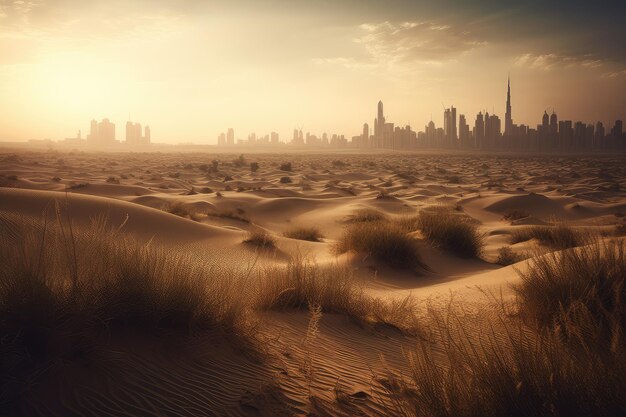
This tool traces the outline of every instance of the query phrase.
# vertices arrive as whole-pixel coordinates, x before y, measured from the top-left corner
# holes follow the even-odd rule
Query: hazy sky
[[[431,117],[441,126],[443,105],[453,105],[472,122],[481,108],[504,116],[507,72],[511,72],[514,122],[537,125],[545,109],[555,108],[560,118],[613,124],[614,119],[626,117],[626,1],[471,1],[267,0],[247,1],[153,0],[44,0],[22,1],[0,0],[0,140],[73,137],[79,128],[86,134],[91,119],[109,117],[117,126],[117,139],[124,139],[124,125],[130,115],[133,120],[152,126],[153,141],[214,143],[218,134],[233,126],[238,138],[246,138],[248,133],[266,134],[275,129],[287,140],[295,126],[314,133],[342,133],[349,137],[360,133],[363,121],[373,124],[378,99],[383,99],[387,120],[421,130]]]

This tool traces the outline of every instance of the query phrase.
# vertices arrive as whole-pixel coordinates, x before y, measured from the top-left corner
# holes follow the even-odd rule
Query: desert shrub
[[[191,219],[194,214],[193,210],[190,210],[189,206],[186,205],[180,202],[171,202],[163,207],[163,210],[171,214],[181,217]]]
[[[142,243],[120,234],[119,228],[109,227],[103,219],[97,219],[91,227],[79,230],[61,215],[54,219],[45,218],[35,221],[3,214],[0,218],[0,305],[0,389],[3,407],[22,401],[51,368],[93,361],[99,349],[105,348],[113,337],[125,337],[129,334],[146,337],[152,342],[199,335],[217,335],[239,343],[250,343],[253,329],[246,294],[243,290],[246,274],[225,270],[217,263]]]
[[[510,210],[506,212],[505,212],[503,216],[503,219],[511,222],[525,218],[529,216],[530,215],[526,212],[522,210]]]
[[[484,244],[483,239],[483,235],[479,233],[477,226],[466,218],[449,211],[442,208],[435,210],[421,210],[419,220],[421,231],[426,238],[435,245],[450,251],[459,256],[466,257],[478,257],[481,253]]]
[[[404,378],[391,375],[378,378],[388,395],[388,401],[381,401],[384,415],[432,417],[525,416],[581,416],[585,415],[612,416],[622,415],[625,405],[626,381],[623,376],[626,371],[623,350],[602,359],[592,350],[572,351],[556,333],[538,331],[522,324],[499,309],[484,309],[480,314],[471,314],[456,305],[446,309],[431,311],[429,320],[424,324],[431,332],[427,337],[418,339],[416,348],[406,354],[408,371]]]
[[[461,184],[462,182],[461,177],[458,175],[448,175],[450,176],[446,176],[446,180],[450,183],[455,184]]]
[[[245,157],[244,157],[242,153],[238,158],[234,159],[232,162],[234,166],[239,167],[243,167],[246,163]]]
[[[281,177],[279,181],[281,184],[285,184],[292,183],[292,181],[290,177],[286,176],[282,177]]]
[[[293,239],[303,240],[315,242],[320,242],[324,237],[320,230],[314,227],[297,227],[286,230],[283,234],[284,236]]]
[[[312,306],[320,308],[323,313],[333,313],[346,315],[363,324],[374,326],[381,324],[392,326],[407,334],[420,334],[420,325],[417,313],[417,302],[410,296],[401,299],[385,300],[369,296],[355,277],[352,269],[343,264],[334,264],[321,266],[297,254],[285,267],[274,266],[263,268],[255,280],[259,285],[255,306],[262,310],[285,310],[296,309],[305,310]]]
[[[352,214],[347,217],[346,222],[352,223],[365,222],[378,221],[387,219],[387,216],[385,214],[378,210],[370,208],[357,209],[353,214]]]
[[[279,169],[279,170],[284,171],[292,172],[292,163],[290,162],[286,162],[288,163],[284,163],[280,164]]]
[[[61,178],[57,176],[56,176],[52,178],[52,181],[56,182],[60,182],[61,180]]]
[[[250,164],[250,168],[251,172],[257,172],[259,168],[259,163],[257,162],[251,162]]]
[[[504,246],[498,249],[498,255],[496,263],[503,266],[507,266],[515,263],[519,261],[519,256],[512,250],[510,246]]]
[[[559,223],[554,226],[531,226],[515,229],[511,235],[511,242],[514,243],[524,242],[534,238],[538,240],[543,245],[556,249],[564,249],[578,246],[583,243],[585,236],[564,223]]]
[[[82,182],[77,182],[79,183],[72,182],[66,186],[68,190],[71,190],[84,188],[88,186],[89,184],[90,183]]]
[[[267,232],[259,229],[259,230],[250,231],[244,239],[243,243],[254,246],[260,248],[266,249],[270,249],[275,248],[276,244],[276,240]]]
[[[521,283],[514,287],[524,317],[547,327],[557,328],[568,336],[583,340],[600,337],[605,340],[620,338],[626,329],[626,258],[626,248],[623,240],[605,241],[594,239],[589,244],[579,247],[535,257],[530,263],[528,269],[520,272]]]
[[[361,222],[349,224],[345,227],[343,233],[337,242],[334,251],[338,254],[353,251],[371,257],[392,267],[412,269],[422,267],[418,251],[417,241],[408,235],[395,224],[384,221],[376,221],[372,222]]]
[[[385,199],[391,197],[391,196],[388,190],[384,189],[380,189],[382,190],[379,190],[375,198],[378,199]]]
[[[234,210],[220,210],[212,212],[208,212],[207,215],[209,217],[223,218],[227,218],[247,223],[250,223],[250,219],[246,216],[245,212],[242,208],[238,208]]]
[[[107,178],[106,183],[115,184],[120,184],[120,183],[119,179],[113,176],[111,176]]]
[[[362,290],[355,280],[352,272],[348,267],[335,265],[323,267],[309,261],[300,256],[296,256],[285,268],[275,267],[267,267],[263,271],[262,285],[263,289],[258,300],[258,306],[262,309],[293,309],[306,308],[310,305],[320,305],[326,313],[337,313],[352,312],[363,307],[351,304],[362,297]],[[364,311],[357,314],[362,315]]]
[[[213,190],[209,187],[203,187],[200,189],[200,193],[207,194],[213,193]]]
[[[394,224],[406,233],[413,232],[417,230],[421,227],[420,219],[420,215],[402,215],[397,217],[392,220]]]

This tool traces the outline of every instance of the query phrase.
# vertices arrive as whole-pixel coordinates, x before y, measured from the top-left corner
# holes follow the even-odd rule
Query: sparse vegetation
[[[288,163],[282,163],[279,168],[281,171],[285,171],[290,172],[292,171],[292,163],[290,162],[286,162]]]
[[[423,266],[419,256],[417,242],[414,238],[409,236],[399,227],[391,222],[383,221],[371,221],[348,224],[345,228],[342,235],[337,242],[334,251],[339,254],[352,251],[371,257],[394,268],[416,269]]]
[[[272,249],[276,247],[276,239],[267,232],[263,230],[259,229],[259,230],[250,231],[244,239],[243,243],[264,249]]]
[[[190,219],[196,214],[195,211],[191,210],[189,206],[183,203],[179,202],[174,202],[164,205],[163,210],[171,214],[181,217],[185,218]]]
[[[233,165],[237,167],[242,167],[246,165],[246,160],[243,154],[242,153],[239,157],[233,160]]]
[[[343,314],[369,326],[384,324],[394,327],[407,334],[417,335],[421,330],[417,314],[416,300],[410,296],[392,301],[378,299],[367,295],[356,279],[352,270],[346,265],[334,264],[326,266],[321,266],[297,255],[286,267],[269,267],[262,270],[257,280],[261,285],[256,304],[257,308],[271,310],[287,310],[292,309],[307,310],[311,306],[317,306],[325,313]]]
[[[206,213],[208,217],[225,218],[231,219],[247,223],[250,223],[250,219],[246,216],[245,212],[242,208],[238,208],[234,210],[225,210],[211,211]]]
[[[519,261],[520,257],[512,250],[510,246],[504,246],[499,248],[496,263],[503,266],[507,266],[515,263]]]
[[[579,247],[535,257],[530,263],[528,270],[520,273],[522,283],[515,287],[521,311],[525,318],[577,340],[581,343],[598,344],[598,338],[610,342],[609,344],[619,343],[626,328],[626,243],[622,240],[602,241],[594,238],[589,244]]]
[[[422,233],[426,238],[435,245],[462,257],[478,257],[481,253],[483,245],[483,236],[479,232],[477,226],[465,217],[444,208],[439,208],[432,210],[422,210],[420,213],[419,222]]]
[[[524,325],[510,316],[503,308],[485,308],[479,314],[472,314],[455,304],[447,309],[432,308],[424,327],[430,330],[430,335],[417,340],[417,347],[407,354],[408,376],[380,376],[379,380],[388,393],[390,401],[382,404],[386,415],[418,417],[539,416],[621,416],[626,403],[624,395],[626,391],[624,346],[622,341],[617,353],[611,353],[603,357],[598,356],[592,343],[586,345],[588,349],[572,350],[556,333],[540,331]]]
[[[515,243],[524,242],[533,239],[537,239],[543,245],[556,249],[564,249],[578,246],[586,239],[583,235],[564,223],[559,223],[554,226],[529,226],[515,229],[511,235],[511,243]]]
[[[377,194],[376,197],[376,199],[383,199],[390,198],[391,196],[388,190],[384,189],[380,189]]]
[[[283,235],[288,238],[302,240],[316,242],[320,242],[324,237],[320,230],[314,227],[295,227],[284,231]]]
[[[106,183],[113,184],[120,184],[120,183],[119,179],[113,176],[111,176],[107,178]]]
[[[69,184],[65,187],[69,190],[72,190],[84,188],[88,186],[89,184],[90,183],[82,182],[73,182]]]
[[[357,209],[354,213],[347,217],[346,222],[352,223],[365,222],[379,221],[388,219],[386,215],[380,211],[372,208],[365,208],[361,209]]]
[[[505,212],[502,219],[512,222],[523,219],[528,217],[530,215],[526,212],[521,210],[510,210],[506,212]]]
[[[253,173],[258,171],[259,169],[259,163],[257,162],[251,162],[250,165],[250,169]]]
[[[254,330],[249,312],[249,301],[244,290],[245,274],[235,277],[216,263],[142,244],[123,236],[99,218],[89,230],[79,230],[60,215],[56,218],[33,222],[18,217],[2,215],[0,219],[0,309],[1,358],[0,387],[3,410],[11,409],[28,400],[32,387],[44,379],[51,369],[85,363],[102,363],[97,350],[109,345],[112,338],[125,338],[129,334],[148,337],[151,342],[203,335],[229,339],[238,346],[253,345]]]
[[[292,179],[290,177],[286,176],[282,177],[281,177],[279,181],[282,184],[287,184],[292,183]]]

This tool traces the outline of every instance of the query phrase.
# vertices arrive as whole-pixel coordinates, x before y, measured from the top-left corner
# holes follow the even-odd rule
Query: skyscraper
[[[507,95],[505,115],[505,135],[508,135],[512,134],[512,128],[513,122],[512,124],[511,105],[510,82],[510,75],[507,80]]]
[[[385,129],[386,131],[385,123],[385,119],[383,109],[383,105],[382,101],[379,101],[378,104],[377,118],[375,120],[375,126],[374,139],[375,143],[374,147],[379,148],[384,147],[385,143]]]
[[[115,142],[115,124],[111,123],[108,118],[104,118],[98,125],[98,142],[101,144],[109,144]]]
[[[226,140],[226,144],[230,146],[232,146],[235,144],[234,135],[234,130],[233,128],[229,128],[227,131]]]
[[[444,110],[444,132],[446,144],[444,145],[451,147],[455,146],[457,139],[456,111],[456,109],[453,105],[451,108]]]
[[[484,148],[485,126],[484,116],[480,111],[475,120],[474,133],[475,146],[481,149]]]
[[[129,144],[136,144],[135,137],[135,131],[133,123],[131,121],[127,121],[126,126],[126,143]]]
[[[459,138],[460,146],[463,147],[469,147],[470,145],[469,141],[470,137],[469,125],[467,124],[466,120],[465,115],[461,114],[460,116],[459,114]]]
[[[507,99],[506,103],[505,124],[505,129],[504,134],[507,135],[511,135],[513,132],[513,125],[511,111],[511,105],[510,82],[510,76],[508,77],[507,88]]]
[[[87,138],[89,141],[96,142],[99,140],[98,135],[98,122],[94,119],[92,119],[90,125],[90,132]]]

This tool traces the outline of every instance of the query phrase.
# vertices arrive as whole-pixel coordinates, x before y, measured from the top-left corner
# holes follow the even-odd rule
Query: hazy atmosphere
[[[558,2],[466,1],[261,1],[89,1],[5,1],[0,1],[0,140],[57,139],[88,131],[90,119],[110,118],[120,125],[130,117],[151,125],[155,142],[214,144],[219,133],[232,126],[242,139],[250,132],[276,132],[287,138],[295,127],[314,132],[336,132],[351,136],[359,133],[363,122],[372,123],[377,100],[384,100],[389,119],[421,129],[432,118],[439,125],[443,106],[455,105],[462,113],[475,114],[480,110],[503,113],[507,76],[510,72],[516,122],[535,125],[545,110],[555,109],[562,117],[593,123],[599,120],[610,126],[614,119],[623,118],[626,105],[626,52],[620,40],[626,39],[625,2],[597,2],[590,8],[585,1]]]
[[[626,2],[538,1],[194,1],[188,0],[0,1],[0,416],[413,417],[624,417],[626,413],[626,98]]]

